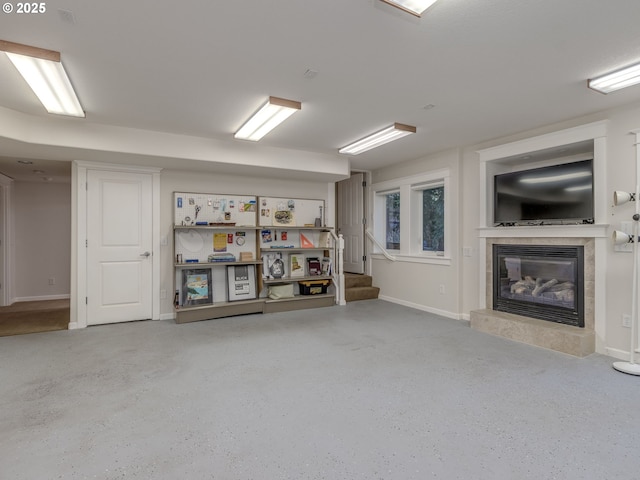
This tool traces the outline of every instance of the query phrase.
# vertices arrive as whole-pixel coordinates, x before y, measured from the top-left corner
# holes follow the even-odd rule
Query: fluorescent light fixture
[[[596,78],[588,80],[588,87],[601,93],[605,94],[640,83],[640,63],[638,63],[613,72],[611,72]]]
[[[83,109],[77,97],[60,59],[60,52],[42,49],[0,40],[0,51],[4,51],[10,60],[25,80],[49,113],[79,117],[86,117]]]
[[[423,12],[438,0],[380,0],[386,3],[402,10],[415,16],[420,17]]]
[[[397,123],[394,124],[384,129],[346,146],[340,149],[339,153],[343,154],[356,155],[403,137],[416,132],[416,127]]]
[[[235,138],[253,141],[259,140],[277,126],[294,113],[301,109],[301,104],[300,102],[274,97],[269,97],[268,101],[250,118],[244,124],[234,135]]]
[[[576,172],[564,174],[538,177],[526,177],[521,179],[520,182],[528,184],[549,183],[592,176],[591,172],[584,171],[582,172]]]

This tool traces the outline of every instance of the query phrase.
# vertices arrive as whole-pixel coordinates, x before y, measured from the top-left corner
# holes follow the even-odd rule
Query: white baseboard
[[[60,295],[49,295],[43,296],[21,297],[17,297],[13,299],[13,303],[14,302],[39,301],[69,299],[71,295],[67,294]]]
[[[175,313],[163,313],[165,314],[161,314],[159,320],[175,320],[176,316]]]
[[[613,357],[620,360],[626,361],[630,361],[630,352],[628,351],[618,349],[614,348],[608,347],[606,349],[606,355]],[[640,354],[636,353],[636,357],[640,362]]]
[[[380,295],[379,297],[380,299],[412,308],[430,313],[449,318],[457,320],[468,320],[463,317],[466,315],[452,312],[446,311],[423,305],[414,303],[388,296]]]

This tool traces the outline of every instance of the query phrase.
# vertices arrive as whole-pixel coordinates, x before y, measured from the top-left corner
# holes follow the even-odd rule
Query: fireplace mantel
[[[588,224],[586,225],[560,225],[528,226],[496,227],[482,227],[478,228],[478,234],[479,238],[533,238],[537,237],[556,238],[608,238],[608,224]]]

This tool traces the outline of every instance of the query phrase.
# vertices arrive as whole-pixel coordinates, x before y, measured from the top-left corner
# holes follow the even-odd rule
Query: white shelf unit
[[[335,268],[335,248],[331,228],[310,226],[305,225],[301,226],[263,225],[260,232],[260,251],[263,259],[262,280],[264,287],[262,295],[266,297],[265,306],[265,312],[273,312],[330,306],[336,303],[335,287],[332,274],[312,275],[308,272],[307,259],[312,258],[317,258],[322,266],[323,260],[329,259],[331,263],[331,269]],[[293,284],[294,298],[268,299],[269,286],[275,284]],[[320,282],[328,282],[326,294],[303,295],[300,290],[298,282]],[[270,273],[270,266],[276,258],[280,258],[284,264],[284,275],[274,278]],[[292,259],[295,255],[304,272],[300,275],[291,275]]]
[[[256,197],[248,195],[230,195],[178,192],[174,192],[174,260],[176,303],[175,308],[176,324],[250,313],[262,313],[264,300],[258,297],[262,261],[258,253],[258,228],[256,224]],[[253,269],[252,299],[229,301],[227,270],[229,266],[247,266]],[[187,300],[189,288],[187,280],[198,278],[203,281],[195,296],[197,300]],[[251,260],[239,260],[242,252],[251,253]],[[220,258],[212,262],[212,256]]]
[[[315,200],[181,192],[174,192],[174,262],[176,303],[175,308],[176,324],[251,313],[270,313],[336,305],[336,296],[332,275],[310,275],[307,269],[306,258],[316,257],[321,263],[325,257],[331,260],[331,270],[335,268],[335,243],[332,228],[323,226],[324,200]],[[256,298],[245,299],[229,299],[228,266],[252,266],[255,277],[252,293]],[[264,259],[279,255],[286,262],[285,275],[281,278],[270,278]],[[268,299],[269,286],[283,283],[294,284],[294,298]],[[326,281],[328,292],[314,295],[301,295],[298,286],[300,282]],[[305,270],[301,277],[288,274],[291,254],[305,259],[302,266]],[[240,260],[240,252],[252,253],[252,260]],[[233,259],[225,260],[224,255],[233,255]],[[214,262],[210,256],[220,258]]]

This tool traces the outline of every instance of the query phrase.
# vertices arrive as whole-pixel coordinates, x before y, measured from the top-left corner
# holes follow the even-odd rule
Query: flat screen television
[[[592,159],[494,175],[494,226],[565,224],[585,224],[594,222],[593,173],[593,160]]]

